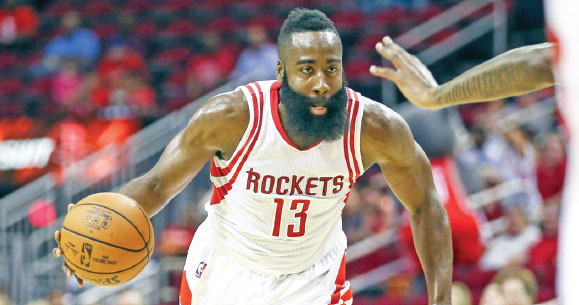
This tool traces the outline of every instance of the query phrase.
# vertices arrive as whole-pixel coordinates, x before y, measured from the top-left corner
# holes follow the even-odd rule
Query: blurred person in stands
[[[33,8],[26,4],[21,4],[19,0],[5,0],[0,8],[0,45],[4,47],[12,45],[21,45],[27,43],[36,35],[38,27],[38,15]]]
[[[276,68],[276,80],[254,82],[211,98],[195,113],[185,129],[169,143],[156,165],[144,175],[130,182],[118,192],[132,198],[152,217],[189,184],[210,159],[214,192],[206,207],[208,215],[193,237],[183,273],[180,300],[182,304],[352,304],[353,292],[345,273],[347,239],[341,227],[341,214],[353,184],[371,165],[378,164],[394,193],[408,211],[417,249],[425,275],[430,304],[450,305],[452,270],[452,240],[446,212],[434,184],[429,162],[421,147],[415,143],[409,127],[399,115],[382,104],[364,97],[347,87],[342,65],[343,45],[333,22],[321,11],[297,8],[291,11],[281,29],[278,41],[279,59]],[[70,277],[74,270],[63,264],[63,271]],[[58,246],[53,253],[57,258],[63,254]],[[55,232],[55,241],[60,242],[60,232]],[[200,70],[200,75],[215,72]]]
[[[263,25],[251,25],[247,30],[247,37],[249,46],[242,52],[237,61],[234,69],[231,74],[231,79],[238,79],[251,72],[259,69],[260,72],[259,77],[269,79],[275,77],[275,66],[278,59],[277,46],[269,41],[267,30]]]
[[[55,290],[51,292],[50,292],[48,296],[48,300],[50,305],[68,305],[66,301],[65,300],[66,297],[64,291],[59,290]]]
[[[114,305],[147,305],[147,303],[144,295],[140,292],[136,290],[130,289],[122,292],[117,296],[115,300]]]
[[[506,305],[506,303],[500,287],[497,283],[492,282],[485,287],[481,295],[480,302],[479,300],[479,305]]]
[[[522,194],[513,195],[508,201],[512,201],[505,207],[505,214],[507,225],[506,231],[493,238],[487,243],[487,247],[480,261],[481,268],[489,270],[498,269],[511,265],[520,266],[524,265],[527,260],[528,252],[533,245],[540,239],[540,231],[536,226],[529,224],[527,214],[523,208],[526,195]]]
[[[186,88],[188,96],[193,98],[205,93],[221,84],[227,80],[229,75],[235,64],[235,58],[231,50],[235,47],[223,42],[221,35],[217,32],[209,30],[203,33],[202,40],[204,49],[202,53],[193,56],[187,66],[187,73]]]
[[[542,212],[541,239],[530,249],[529,256],[529,260],[527,266],[532,269],[541,281],[553,284],[555,279],[555,274],[557,262],[557,254],[559,238],[559,222],[560,198],[553,198],[546,202]]]
[[[84,76],[79,69],[77,61],[65,58],[63,58],[61,62],[61,67],[52,79],[52,100],[64,110],[68,112],[72,111],[80,103],[80,96],[84,80]]]
[[[567,160],[565,148],[562,137],[559,133],[549,133],[544,139],[541,144],[536,173],[537,177],[537,183],[538,189],[543,199],[547,200],[553,197],[561,197],[566,174]]]
[[[0,286],[0,305],[13,305],[13,304],[6,292],[5,288],[1,283]]]
[[[149,74],[144,58],[139,52],[131,48],[127,40],[121,37],[116,37],[110,41],[107,49],[97,66],[97,74],[100,79],[106,83],[110,82],[117,78],[123,77],[126,73],[136,73],[147,79]]]
[[[493,279],[493,283],[497,284],[504,299],[506,305],[533,305],[536,298],[539,286],[538,286],[534,275],[530,270],[518,267],[507,267],[500,270]]]
[[[472,297],[469,289],[464,283],[460,282],[453,282],[452,287],[452,305],[472,305]]]
[[[79,12],[75,11],[70,11],[62,17],[60,30],[57,36],[52,39],[45,48],[44,55],[40,66],[36,68],[33,72],[35,76],[41,76],[54,73],[61,67],[63,59],[75,60],[83,70],[92,67],[98,58],[100,50],[100,43],[96,34],[90,29],[81,27],[81,16]]]

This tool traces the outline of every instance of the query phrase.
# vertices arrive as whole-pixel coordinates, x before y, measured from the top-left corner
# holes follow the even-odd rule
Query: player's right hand
[[[63,254],[60,243],[61,235],[61,233],[59,230],[55,231],[54,238],[57,244],[57,248],[53,248],[52,252],[54,257],[57,258],[61,257]],[[64,262],[62,266],[62,268],[63,272],[68,276],[66,277],[70,277],[74,275],[76,279],[79,286],[80,287],[84,286],[83,285],[83,280],[77,276],[71,268]],[[69,211],[75,206],[72,203],[68,205],[68,211]]]

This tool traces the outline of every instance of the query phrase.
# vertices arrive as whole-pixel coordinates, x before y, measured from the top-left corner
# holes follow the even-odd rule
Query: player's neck
[[[282,127],[290,140],[296,146],[301,150],[307,149],[317,143],[317,141],[308,140],[304,139],[298,135],[292,130],[290,128],[286,128],[287,124],[287,117],[286,110],[283,103],[279,103],[279,115]]]

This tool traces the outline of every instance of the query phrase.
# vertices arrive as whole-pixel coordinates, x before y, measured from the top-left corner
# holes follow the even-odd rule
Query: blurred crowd
[[[319,8],[328,14],[340,31],[344,45],[344,65],[349,86],[376,100],[381,100],[380,81],[368,74],[368,66],[381,63],[373,45],[386,33],[394,37],[438,14],[458,1],[401,0],[313,1],[300,0],[284,1],[251,0],[234,4],[225,0],[200,1],[184,0],[91,1],[63,0],[38,3],[19,0],[4,0],[0,9],[0,141],[50,137],[55,144],[49,163],[43,168],[11,167],[0,169],[0,197],[47,172],[59,173],[61,169],[108,145],[121,143],[144,126],[207,93],[228,81],[258,71],[263,78],[274,78],[277,53],[274,39],[289,9],[299,5]],[[410,124],[416,139],[430,158],[436,185],[447,209],[453,232],[456,304],[522,305],[551,300],[555,295],[554,284],[560,204],[566,164],[565,136],[552,102],[553,90],[547,89],[532,94],[485,104],[462,106],[456,111],[423,112],[411,109],[399,111]],[[361,292],[356,299],[356,304],[426,304],[426,290],[412,242],[412,234],[404,208],[396,200],[378,168],[371,168],[356,185],[343,212],[343,227],[352,245],[378,233],[393,232],[392,241],[347,265],[349,279],[358,276],[379,265],[406,258],[408,266],[405,271]],[[165,257],[184,257],[197,226],[206,217],[202,206],[207,194],[200,194],[159,235],[156,254],[161,261]],[[510,47],[544,41],[541,1],[507,1],[510,15]],[[484,38],[432,68],[439,81],[447,80],[475,61],[489,57],[488,39]],[[113,304],[147,304],[142,293],[128,289],[118,296]],[[29,304],[71,304],[67,293],[55,291],[46,298]],[[456,31],[451,29],[433,37],[420,49],[451,35]],[[168,285],[177,292],[182,273],[175,271]],[[8,296],[0,288],[0,305],[11,305]],[[457,131],[454,121],[460,122],[461,132]],[[174,298],[165,304],[175,304]]]

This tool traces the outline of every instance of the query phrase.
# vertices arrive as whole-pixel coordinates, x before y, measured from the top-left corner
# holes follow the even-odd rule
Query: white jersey
[[[558,261],[557,289],[559,298],[558,302],[562,305],[570,305],[579,304],[579,291],[576,287],[577,277],[579,273],[579,247],[576,236],[579,229],[579,206],[576,201],[579,196],[579,37],[576,32],[579,27],[579,2],[575,0],[545,0],[546,8],[547,24],[551,40],[557,43],[554,65],[557,87],[557,98],[560,103],[561,111],[565,116],[570,138],[568,153],[568,161],[561,216]]]
[[[214,191],[211,201],[207,208],[209,214],[208,220],[214,240],[221,250],[227,253],[255,272],[274,274],[285,274],[301,272],[309,267],[338,243],[346,248],[346,238],[341,227],[341,212],[348,199],[352,185],[363,172],[360,147],[360,130],[364,107],[367,99],[348,88],[348,128],[344,135],[337,141],[322,141],[302,151],[292,143],[282,127],[278,110],[278,93],[281,83],[276,81],[260,81],[239,88],[243,93],[249,106],[250,118],[248,126],[230,160],[223,160],[217,157],[212,160],[211,175]]]

